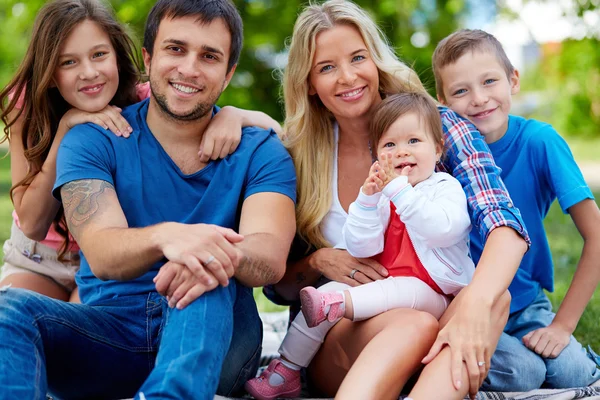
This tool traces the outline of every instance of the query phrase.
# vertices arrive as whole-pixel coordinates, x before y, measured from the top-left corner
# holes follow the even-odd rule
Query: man
[[[129,139],[119,138],[90,123],[73,128],[60,145],[54,194],[62,200],[69,229],[81,247],[83,255],[77,282],[83,304],[67,304],[20,290],[10,289],[0,292],[0,398],[44,398],[47,390],[61,398],[123,398],[136,394],[136,398],[212,399],[215,393],[231,394],[255,372],[260,350],[261,328],[250,287],[277,282],[284,273],[286,256],[294,233],[295,172],[289,155],[271,132],[255,128],[245,128],[238,149],[225,159],[205,164],[195,154],[211,117],[218,110],[213,106],[233,75],[242,44],[242,19],[228,0],[159,0],[147,19],[143,54],[153,93],[150,99],[122,111],[134,130]]]

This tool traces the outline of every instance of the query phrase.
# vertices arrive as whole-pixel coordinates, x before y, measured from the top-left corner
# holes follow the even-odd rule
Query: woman
[[[283,85],[286,110],[285,135],[296,165],[298,180],[297,222],[299,236],[317,251],[289,263],[285,278],[274,287],[275,293],[287,301],[296,300],[301,287],[314,284],[322,277],[355,286],[385,277],[382,267],[372,260],[354,258],[339,247],[349,204],[354,200],[367,175],[372,162],[368,131],[371,111],[386,94],[410,91],[426,92],[415,72],[398,60],[376,25],[364,11],[349,1],[331,0],[322,4],[307,7],[297,19],[289,51],[289,62],[284,73]],[[506,321],[510,299],[507,289],[527,247],[529,240],[518,211],[513,208],[487,146],[473,126],[446,108],[440,108],[447,153],[442,165],[460,181],[467,195],[472,224],[487,241],[473,280],[454,300],[438,322],[430,315],[411,310],[393,310],[361,323],[342,321],[332,329],[308,370],[312,383],[323,393],[345,399],[395,399],[406,382],[423,362],[427,364],[410,394],[412,399],[463,398],[467,392],[474,396],[487,373],[491,356]]]

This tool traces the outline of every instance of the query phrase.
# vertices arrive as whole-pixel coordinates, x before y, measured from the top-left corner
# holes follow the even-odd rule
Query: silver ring
[[[480,361],[477,363],[479,367],[481,367],[485,365],[486,364],[485,361]]]
[[[349,276],[351,279],[355,279],[355,275],[357,271],[358,273],[358,270],[357,269],[353,269],[350,274]]]
[[[215,260],[215,258],[212,254],[204,263],[205,266],[209,264]]]

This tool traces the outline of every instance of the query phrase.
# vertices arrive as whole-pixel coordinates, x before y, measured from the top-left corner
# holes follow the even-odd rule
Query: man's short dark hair
[[[160,23],[164,18],[179,18],[191,16],[196,16],[198,21],[203,24],[209,24],[214,20],[221,18],[229,29],[231,36],[231,43],[227,73],[238,62],[242,48],[243,36],[243,29],[242,20],[235,6],[228,0],[158,0],[150,12],[146,22],[143,46],[152,57],[153,53],[153,48]]]

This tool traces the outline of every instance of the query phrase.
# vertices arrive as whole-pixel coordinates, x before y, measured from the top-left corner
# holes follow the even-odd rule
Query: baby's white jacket
[[[405,176],[399,176],[392,181],[379,193],[369,196],[360,191],[358,199],[349,206],[349,214],[343,229],[343,236],[346,248],[352,256],[362,258],[372,257],[382,252],[384,247],[384,235],[389,223],[390,213],[390,200],[394,203],[397,213],[404,224],[419,259],[431,277],[444,293],[455,295],[471,281],[474,271],[474,264],[470,256],[469,248],[470,218],[468,213],[466,196],[459,182],[448,173],[433,173],[431,177],[413,187]]]

